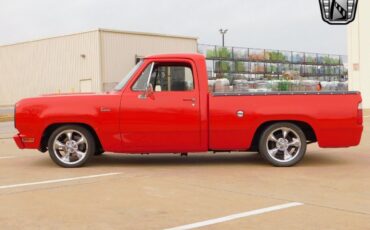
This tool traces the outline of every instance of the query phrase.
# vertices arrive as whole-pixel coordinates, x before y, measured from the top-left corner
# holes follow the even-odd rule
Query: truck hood
[[[69,110],[71,116],[78,112],[82,113],[86,113],[91,112],[91,108],[97,110],[101,107],[105,106],[114,107],[119,106],[121,96],[119,92],[109,92],[107,93],[79,93],[57,94],[51,94],[43,95],[36,97],[26,98],[21,100],[17,102],[15,106],[17,111],[32,111],[40,114],[46,111],[53,111],[53,110],[62,112],[64,110]]]
[[[39,97],[57,96],[71,96],[86,95],[95,95],[98,93],[94,93],[92,92],[90,93],[57,93],[47,94],[43,94]]]
[[[28,101],[32,101],[36,102],[41,101],[47,100],[45,101],[54,100],[58,100],[62,98],[66,100],[71,100],[76,99],[87,98],[104,97],[110,95],[115,95],[118,93],[114,91],[109,91],[111,92],[97,93],[92,93],[94,92],[88,93],[61,93],[43,94],[39,96],[26,98],[25,98],[19,101],[17,104],[20,103]]]

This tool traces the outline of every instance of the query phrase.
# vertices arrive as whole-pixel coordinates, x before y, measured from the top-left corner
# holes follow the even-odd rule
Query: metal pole
[[[221,33],[222,37],[222,47],[226,46],[225,45],[225,34],[227,33],[228,29],[222,29],[222,28],[218,31]]]

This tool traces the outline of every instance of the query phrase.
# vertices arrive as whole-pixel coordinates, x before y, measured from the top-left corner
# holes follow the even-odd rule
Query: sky
[[[322,21],[318,0],[119,0],[58,0],[0,0],[0,45],[10,44],[25,41],[101,28],[192,36],[198,37],[201,44],[221,45],[220,27],[228,29],[225,39],[227,46],[289,50],[336,54],[346,54],[346,26],[338,26],[330,25]]]

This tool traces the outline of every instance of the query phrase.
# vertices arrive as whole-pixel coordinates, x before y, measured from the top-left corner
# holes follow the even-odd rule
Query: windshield
[[[126,84],[132,76],[138,69],[141,65],[142,65],[143,61],[142,59],[141,61],[137,63],[137,65],[133,68],[132,69],[121,81],[119,84],[118,83],[114,89],[116,91],[120,91]]]

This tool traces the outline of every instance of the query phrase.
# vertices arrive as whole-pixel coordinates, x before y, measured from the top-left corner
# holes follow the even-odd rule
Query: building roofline
[[[97,29],[102,32],[118,33],[127,34],[139,35],[150,36],[167,37],[185,39],[189,39],[196,40],[200,39],[198,37],[188,36],[179,35],[165,34],[158,33],[144,32],[129,31],[121,30],[110,29],[102,28]]]
[[[140,32],[129,31],[100,28],[99,28],[91,30],[85,31],[59,35],[47,37],[35,39],[33,40],[23,41],[19,42],[0,45],[0,48],[17,45],[19,45],[36,42],[52,39],[54,39],[72,36],[78,35],[95,32],[106,32],[113,33],[128,34],[139,35],[148,36],[167,37],[183,39],[187,39],[198,40],[198,37],[185,36],[177,35],[162,34],[158,33]]]
[[[72,36],[78,35],[95,32],[98,32],[98,29],[93,29],[95,30],[90,30],[86,31],[78,32],[67,34],[58,35],[46,37],[34,39],[32,40],[23,41],[19,42],[6,44],[2,45],[0,45],[0,48],[5,47],[19,45],[36,42],[47,40],[60,38]]]

